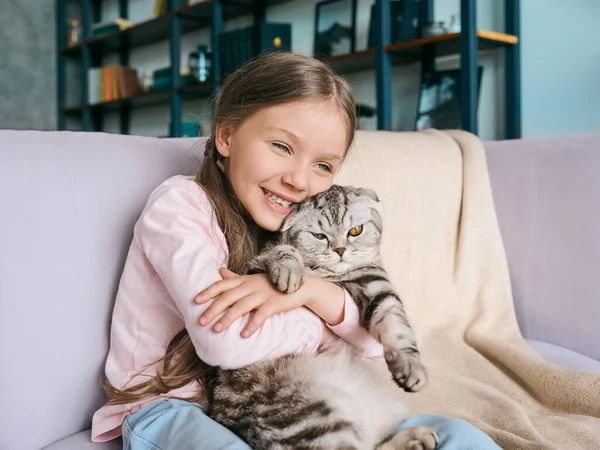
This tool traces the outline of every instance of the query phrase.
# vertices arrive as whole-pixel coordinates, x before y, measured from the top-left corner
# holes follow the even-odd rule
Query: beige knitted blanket
[[[401,393],[412,414],[428,413],[448,415],[465,419],[486,432],[504,449],[558,449],[563,450],[600,449],[600,376],[570,370],[547,363],[524,342],[516,320],[506,259],[495,213],[482,143],[473,135],[463,132],[428,131],[416,133],[359,132],[352,153],[336,179],[336,183],[373,188],[381,198],[384,223],[383,260],[403,300],[429,373],[429,384],[422,392],[413,394]]]

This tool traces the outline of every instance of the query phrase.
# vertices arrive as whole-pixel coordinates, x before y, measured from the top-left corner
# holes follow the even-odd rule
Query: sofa
[[[102,133],[21,131],[0,131],[0,410],[0,450],[25,450],[120,449],[120,439],[105,443],[91,443],[89,429],[93,412],[105,402],[99,383],[108,349],[111,310],[135,222],[151,190],[170,175],[195,172],[202,159],[202,139],[163,139]],[[547,139],[529,139],[485,142],[485,152],[499,225],[508,261],[517,318],[524,337],[543,358],[562,366],[600,374],[600,160],[600,134]]]

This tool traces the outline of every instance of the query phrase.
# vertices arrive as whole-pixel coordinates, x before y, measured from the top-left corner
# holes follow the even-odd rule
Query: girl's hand
[[[203,304],[215,298],[213,303],[203,312],[198,321],[201,326],[205,326],[210,323],[220,314],[225,313],[212,328],[216,332],[221,332],[227,329],[235,320],[248,313],[254,311],[250,320],[242,331],[242,337],[248,337],[261,327],[268,318],[275,314],[295,309],[305,305],[309,300],[306,290],[301,289],[292,294],[282,294],[273,287],[266,274],[244,275],[239,275],[222,267],[219,272],[223,279],[214,283],[195,297],[194,301],[199,304]]]

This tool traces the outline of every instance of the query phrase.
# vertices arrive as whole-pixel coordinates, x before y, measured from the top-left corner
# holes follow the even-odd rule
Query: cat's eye
[[[323,240],[327,238],[326,237],[323,233],[312,233],[312,234],[315,238],[319,240]]]
[[[361,234],[363,230],[363,225],[359,225],[359,226],[351,228],[348,232],[348,235],[353,237],[357,236]]]

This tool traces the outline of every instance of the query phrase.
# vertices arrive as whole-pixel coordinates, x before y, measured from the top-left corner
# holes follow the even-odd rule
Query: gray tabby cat
[[[207,379],[211,417],[244,438],[255,449],[391,450],[410,449],[434,449],[437,443],[436,433],[426,427],[411,427],[393,436],[394,430],[405,420],[405,411],[392,384],[387,377],[346,346],[336,346],[317,355],[295,354],[233,370],[213,369]],[[426,371],[421,363],[413,332],[407,320],[401,300],[391,284],[383,267],[379,251],[383,221],[374,206],[378,201],[375,192],[361,188],[334,186],[330,189],[304,201],[286,219],[280,233],[280,243],[268,248],[252,261],[250,272],[266,272],[277,289],[284,293],[293,293],[301,287],[305,272],[309,271],[344,287],[359,306],[361,325],[382,344],[387,365],[396,383],[406,390],[415,392],[423,388],[426,382]]]

